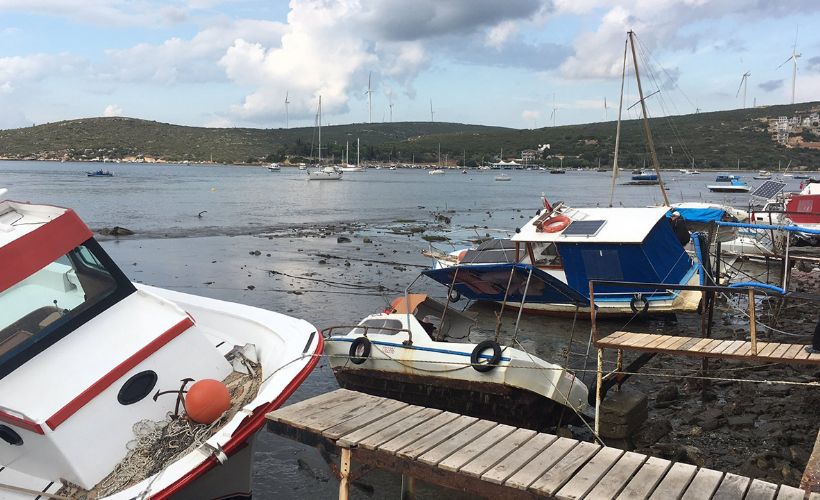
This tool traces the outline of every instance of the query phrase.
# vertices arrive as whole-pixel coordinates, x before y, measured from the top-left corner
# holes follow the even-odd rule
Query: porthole
[[[23,443],[21,436],[13,429],[5,425],[0,424],[0,439],[11,445],[16,446],[21,446]]]
[[[128,405],[133,404],[143,399],[151,393],[155,386],[158,378],[157,374],[153,371],[147,370],[134,375],[125,382],[119,392],[117,398],[119,403],[123,405]]]

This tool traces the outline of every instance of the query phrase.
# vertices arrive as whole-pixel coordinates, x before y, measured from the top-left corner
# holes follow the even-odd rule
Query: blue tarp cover
[[[722,220],[724,214],[724,210],[719,208],[672,208],[666,215],[667,218],[671,217],[672,211],[678,211],[685,220],[688,221],[701,223],[705,223]]]
[[[523,301],[529,303],[567,303],[581,305],[590,305],[587,298],[556,278],[530,265],[518,263],[512,264],[474,265],[464,264],[445,268],[426,270],[423,274],[449,287],[456,275],[454,287],[461,295],[471,300],[494,301],[504,301],[505,291],[509,282],[509,290],[506,296],[507,302],[512,303]],[[527,287],[527,277],[531,274],[530,281]],[[524,287],[528,288],[524,299]]]

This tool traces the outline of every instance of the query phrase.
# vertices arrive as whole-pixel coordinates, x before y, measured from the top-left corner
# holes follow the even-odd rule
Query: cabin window
[[[536,242],[532,244],[532,249],[535,260],[534,266],[561,266],[562,264],[560,256],[557,250],[557,246],[551,242]]]
[[[370,335],[376,334],[393,335],[403,328],[402,322],[395,319],[388,319],[374,318],[365,320],[362,325],[367,326],[367,334]],[[365,335],[365,328],[357,327],[352,333],[361,335]]]
[[[614,250],[598,249],[594,250],[583,250],[581,253],[588,280],[599,280],[622,281],[623,275],[618,251]]]
[[[132,292],[134,288],[104,253],[94,239],[85,243],[43,267],[38,271],[0,293],[0,378],[98,313],[108,303]]]

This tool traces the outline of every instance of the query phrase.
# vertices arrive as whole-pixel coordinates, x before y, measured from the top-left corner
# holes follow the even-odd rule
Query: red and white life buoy
[[[552,217],[543,222],[541,226],[541,231],[548,233],[554,233],[559,232],[563,230],[571,223],[571,219],[569,217],[562,215],[557,215],[559,216]]]

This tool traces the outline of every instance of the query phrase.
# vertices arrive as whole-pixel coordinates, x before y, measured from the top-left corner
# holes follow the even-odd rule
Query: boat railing
[[[388,332],[395,334],[405,332],[408,334],[408,339],[402,342],[403,345],[412,345],[412,333],[410,329],[406,328],[395,328],[371,325],[337,325],[322,329],[321,332],[322,336],[327,339],[333,335],[334,330],[345,330],[346,332],[356,330],[364,330],[362,335],[366,337],[371,330],[377,330],[377,333]]]

